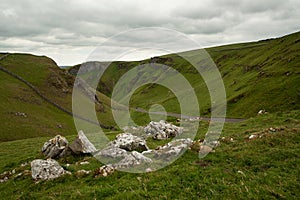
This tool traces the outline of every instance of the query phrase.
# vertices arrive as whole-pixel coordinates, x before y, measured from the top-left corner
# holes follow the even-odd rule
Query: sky
[[[164,35],[160,28],[175,31],[196,42],[200,48],[222,45],[226,44],[253,41],[286,35],[300,30],[300,0],[156,0],[106,0],[44,0],[40,1],[32,0],[0,0],[0,52],[22,52],[48,56],[55,60],[60,66],[73,65],[87,61],[90,55],[100,46],[106,45],[96,58],[101,61],[110,60],[139,60],[168,52],[159,49],[159,45],[152,48],[151,43],[161,44],[164,50],[169,47],[175,51],[187,50],[185,43],[178,42],[175,46],[176,40],[172,35]],[[132,30],[144,30],[152,26],[152,31],[142,32]],[[135,51],[124,53],[124,49],[135,49]],[[171,42],[167,38],[174,38]]]

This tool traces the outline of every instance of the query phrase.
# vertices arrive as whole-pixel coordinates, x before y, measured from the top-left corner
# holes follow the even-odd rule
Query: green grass
[[[41,98],[22,82],[1,71],[0,72],[0,111],[0,129],[1,127],[0,141],[16,140],[35,137],[52,136],[57,134],[68,135],[73,135],[77,132],[73,121],[73,117],[68,115],[45,101]],[[72,90],[74,78],[70,75],[66,74],[64,70],[59,69],[55,62],[50,59],[43,56],[37,56],[26,54],[11,54],[0,61],[0,65],[20,76],[36,87],[43,95],[54,102],[70,111],[72,110]],[[99,106],[96,107],[99,121],[108,125],[114,125],[110,107],[110,99],[101,93],[97,93],[103,103],[101,110]],[[16,116],[16,112],[26,113],[27,117]]]
[[[103,164],[89,156],[68,157],[58,160],[62,166],[72,172],[72,176],[64,176],[54,180],[35,183],[28,173],[19,177],[11,176],[7,182],[0,183],[1,199],[200,199],[299,199],[300,151],[300,103],[299,76],[300,32],[282,38],[257,42],[230,45],[206,49],[220,70],[226,88],[228,107],[228,117],[247,117],[246,121],[235,123],[226,123],[220,137],[226,138],[214,152],[200,160],[196,152],[189,150],[174,163],[158,171],[145,174],[132,174],[118,171],[108,177],[94,178],[92,174],[85,177],[76,177],[76,171],[81,169],[94,170]],[[31,161],[36,158],[44,158],[40,153],[43,143],[57,134],[65,135],[70,142],[77,136],[73,118],[44,101],[27,86],[21,82],[0,71],[0,118],[1,122],[0,145],[0,172],[16,170],[16,174],[30,170],[30,166],[19,167],[22,163]],[[54,61],[48,58],[24,54],[12,54],[0,61],[0,65],[25,78],[48,98],[70,110],[71,108],[73,77],[58,68]],[[110,99],[114,86],[120,77],[138,64],[148,64],[148,60],[137,62],[113,62],[100,81],[98,97],[103,105],[96,107],[98,120],[107,125],[115,125],[111,110]],[[167,88],[153,84],[148,84],[135,91],[130,101],[130,107],[148,109],[154,104],[162,104],[167,112],[179,112],[179,104],[173,93]],[[177,55],[163,55],[158,62],[173,67],[186,77],[195,90],[200,104],[201,115],[210,115],[210,102],[208,92],[203,80],[191,65]],[[146,125],[150,119],[147,114],[136,112],[131,108],[131,116],[138,125]],[[203,138],[210,123],[202,120],[195,139]],[[207,63],[198,57],[199,50],[183,53],[196,62]],[[248,141],[249,135],[258,133],[263,134],[268,133],[263,137]],[[153,148],[168,141],[159,142],[149,139],[148,144]],[[265,129],[280,127],[284,130],[274,133],[269,133]],[[107,137],[112,140],[120,131],[107,132]],[[268,114],[260,116],[256,114],[261,109],[266,109]],[[79,165],[75,163],[88,159],[90,165]],[[24,112],[28,117],[16,116],[15,112]],[[167,121],[175,121],[174,117],[168,117]],[[68,162],[71,166],[67,167]]]
[[[264,109],[271,112],[284,111],[294,109],[300,109],[300,92],[299,88],[300,70],[299,66],[300,56],[300,32],[299,32],[280,38],[255,42],[229,45],[225,46],[209,48],[206,50],[218,68],[222,76],[226,91],[227,99],[227,117],[241,117],[248,118],[256,115],[259,110]],[[156,57],[158,63],[172,67],[181,73],[190,83],[195,90],[200,107],[201,115],[210,116],[210,97],[207,87],[202,78],[191,64],[179,56],[184,55],[192,61],[203,67],[209,64],[201,55],[202,50],[195,50],[193,51]],[[136,90],[130,101],[130,107],[140,107],[147,110],[152,104],[161,104],[170,112],[180,112],[180,107],[176,101],[176,97],[165,88],[155,84],[144,86]],[[108,96],[111,96],[113,89],[119,78],[131,69],[139,65],[149,63],[149,59],[138,62],[113,62],[102,76],[98,89]],[[141,114],[137,114],[132,118],[140,118]],[[140,80],[136,78],[131,80],[135,82]],[[145,73],[141,68],[138,73]],[[143,120],[146,121],[146,115]],[[209,79],[213,80],[214,76]],[[209,76],[209,72],[205,75]]]
[[[228,140],[222,141],[220,146],[216,148],[215,152],[211,153],[202,159],[198,159],[198,154],[189,149],[185,154],[172,164],[158,171],[145,174],[131,174],[118,171],[108,177],[94,178],[92,174],[85,177],[76,177],[76,171],[82,169],[93,170],[101,166],[100,162],[91,157],[80,157],[62,159],[58,161],[65,167],[67,162],[72,165],[67,169],[74,174],[53,180],[36,183],[27,175],[9,179],[6,183],[0,183],[1,198],[22,199],[54,199],[142,199],[221,199],[299,199],[300,195],[299,190],[299,166],[300,116],[299,110],[290,112],[269,114],[255,117],[241,123],[226,123],[221,137],[234,138],[233,142]],[[29,166],[20,168],[20,163],[42,157],[38,152],[46,138],[34,138],[30,139],[1,143],[0,147],[1,157],[0,171],[10,170],[17,168],[18,173],[25,169],[29,169]],[[271,133],[264,137],[250,141],[247,139],[252,133],[262,131],[271,127],[286,127],[282,132]],[[76,161],[88,160],[90,165],[76,165]],[[69,141],[75,137],[68,137]]]

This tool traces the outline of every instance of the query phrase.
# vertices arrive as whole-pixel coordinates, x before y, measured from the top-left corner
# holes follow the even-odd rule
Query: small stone
[[[79,163],[81,165],[86,165],[90,163],[88,161],[84,161]]]
[[[253,139],[257,138],[259,136],[255,135],[250,135],[249,138],[250,140]]]
[[[148,168],[144,171],[148,173],[154,171],[150,168]]]
[[[100,177],[98,176],[102,177],[101,176],[105,177],[114,173],[115,170],[113,166],[111,165],[106,165],[102,166],[100,168],[96,169],[94,173],[95,175],[95,177]]]

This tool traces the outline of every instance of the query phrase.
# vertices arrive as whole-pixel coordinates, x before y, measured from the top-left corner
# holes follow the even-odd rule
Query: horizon
[[[109,2],[96,1],[92,0],[86,1],[81,0],[75,1],[56,1],[38,2],[27,0],[19,2],[12,1],[0,3],[1,28],[0,35],[0,52],[16,52],[29,53],[37,55],[45,55],[55,60],[59,66],[70,66],[87,61],[88,57],[99,45],[117,35],[134,29],[156,27],[178,31],[198,43],[200,48],[205,48],[236,43],[241,43],[283,36],[300,30],[300,14],[297,10],[300,6],[300,2],[296,0],[284,1],[276,0],[267,0],[263,2],[258,0],[252,1],[245,0],[239,1],[208,0],[200,1],[177,1],[165,0],[155,3],[145,0],[135,0],[128,2],[122,2],[113,0]],[[99,60],[114,60],[125,47],[133,48],[137,45],[149,44],[154,38],[157,43],[173,46],[164,37],[160,38],[159,33],[154,32],[148,35],[135,35],[113,41],[102,54]],[[156,49],[142,51],[138,50],[125,56],[122,60],[139,60],[164,54]],[[182,43],[176,47],[175,51],[179,52],[187,50]]]
[[[106,60],[87,60],[89,61],[83,60],[82,62],[71,64],[64,64],[60,65],[55,59],[48,55],[44,54],[40,54],[32,52],[24,52],[13,51],[9,52],[0,52],[1,53],[22,53],[35,55],[40,56],[45,56],[50,58],[54,61],[56,62],[57,66],[58,66],[63,69],[64,68],[71,67],[77,65],[79,65],[85,62],[89,62],[93,61],[98,62],[111,62],[118,61],[129,62],[140,61],[144,60],[149,59],[152,57],[163,56],[170,54],[171,53],[156,54],[148,55],[144,55],[144,57],[139,57],[136,59],[129,59],[131,58],[126,59]],[[276,39],[279,38],[300,32],[300,30],[298,30],[293,32],[292,32],[281,35],[274,37],[267,38],[263,38],[256,40],[248,41],[244,41],[232,43],[223,44],[210,46],[204,47],[200,49],[206,49],[220,47],[229,45],[242,44],[250,43],[254,42],[258,42],[266,40]],[[187,51],[192,51],[197,50],[200,48],[196,48],[194,49],[184,50]],[[185,52],[183,51],[178,51],[176,52],[172,52],[174,53]]]

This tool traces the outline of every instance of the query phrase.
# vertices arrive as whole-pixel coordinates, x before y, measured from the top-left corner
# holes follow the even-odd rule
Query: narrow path
[[[176,113],[166,112],[168,113],[160,112],[150,112],[141,108],[131,108],[131,110],[133,110],[137,112],[144,113],[148,113],[158,115],[163,115],[167,114],[167,116],[176,117],[176,118],[191,119],[197,119],[207,121],[223,121],[223,118],[213,118],[207,117],[195,116],[183,115]],[[245,120],[246,119],[238,118],[225,118],[225,122],[240,122]]]

